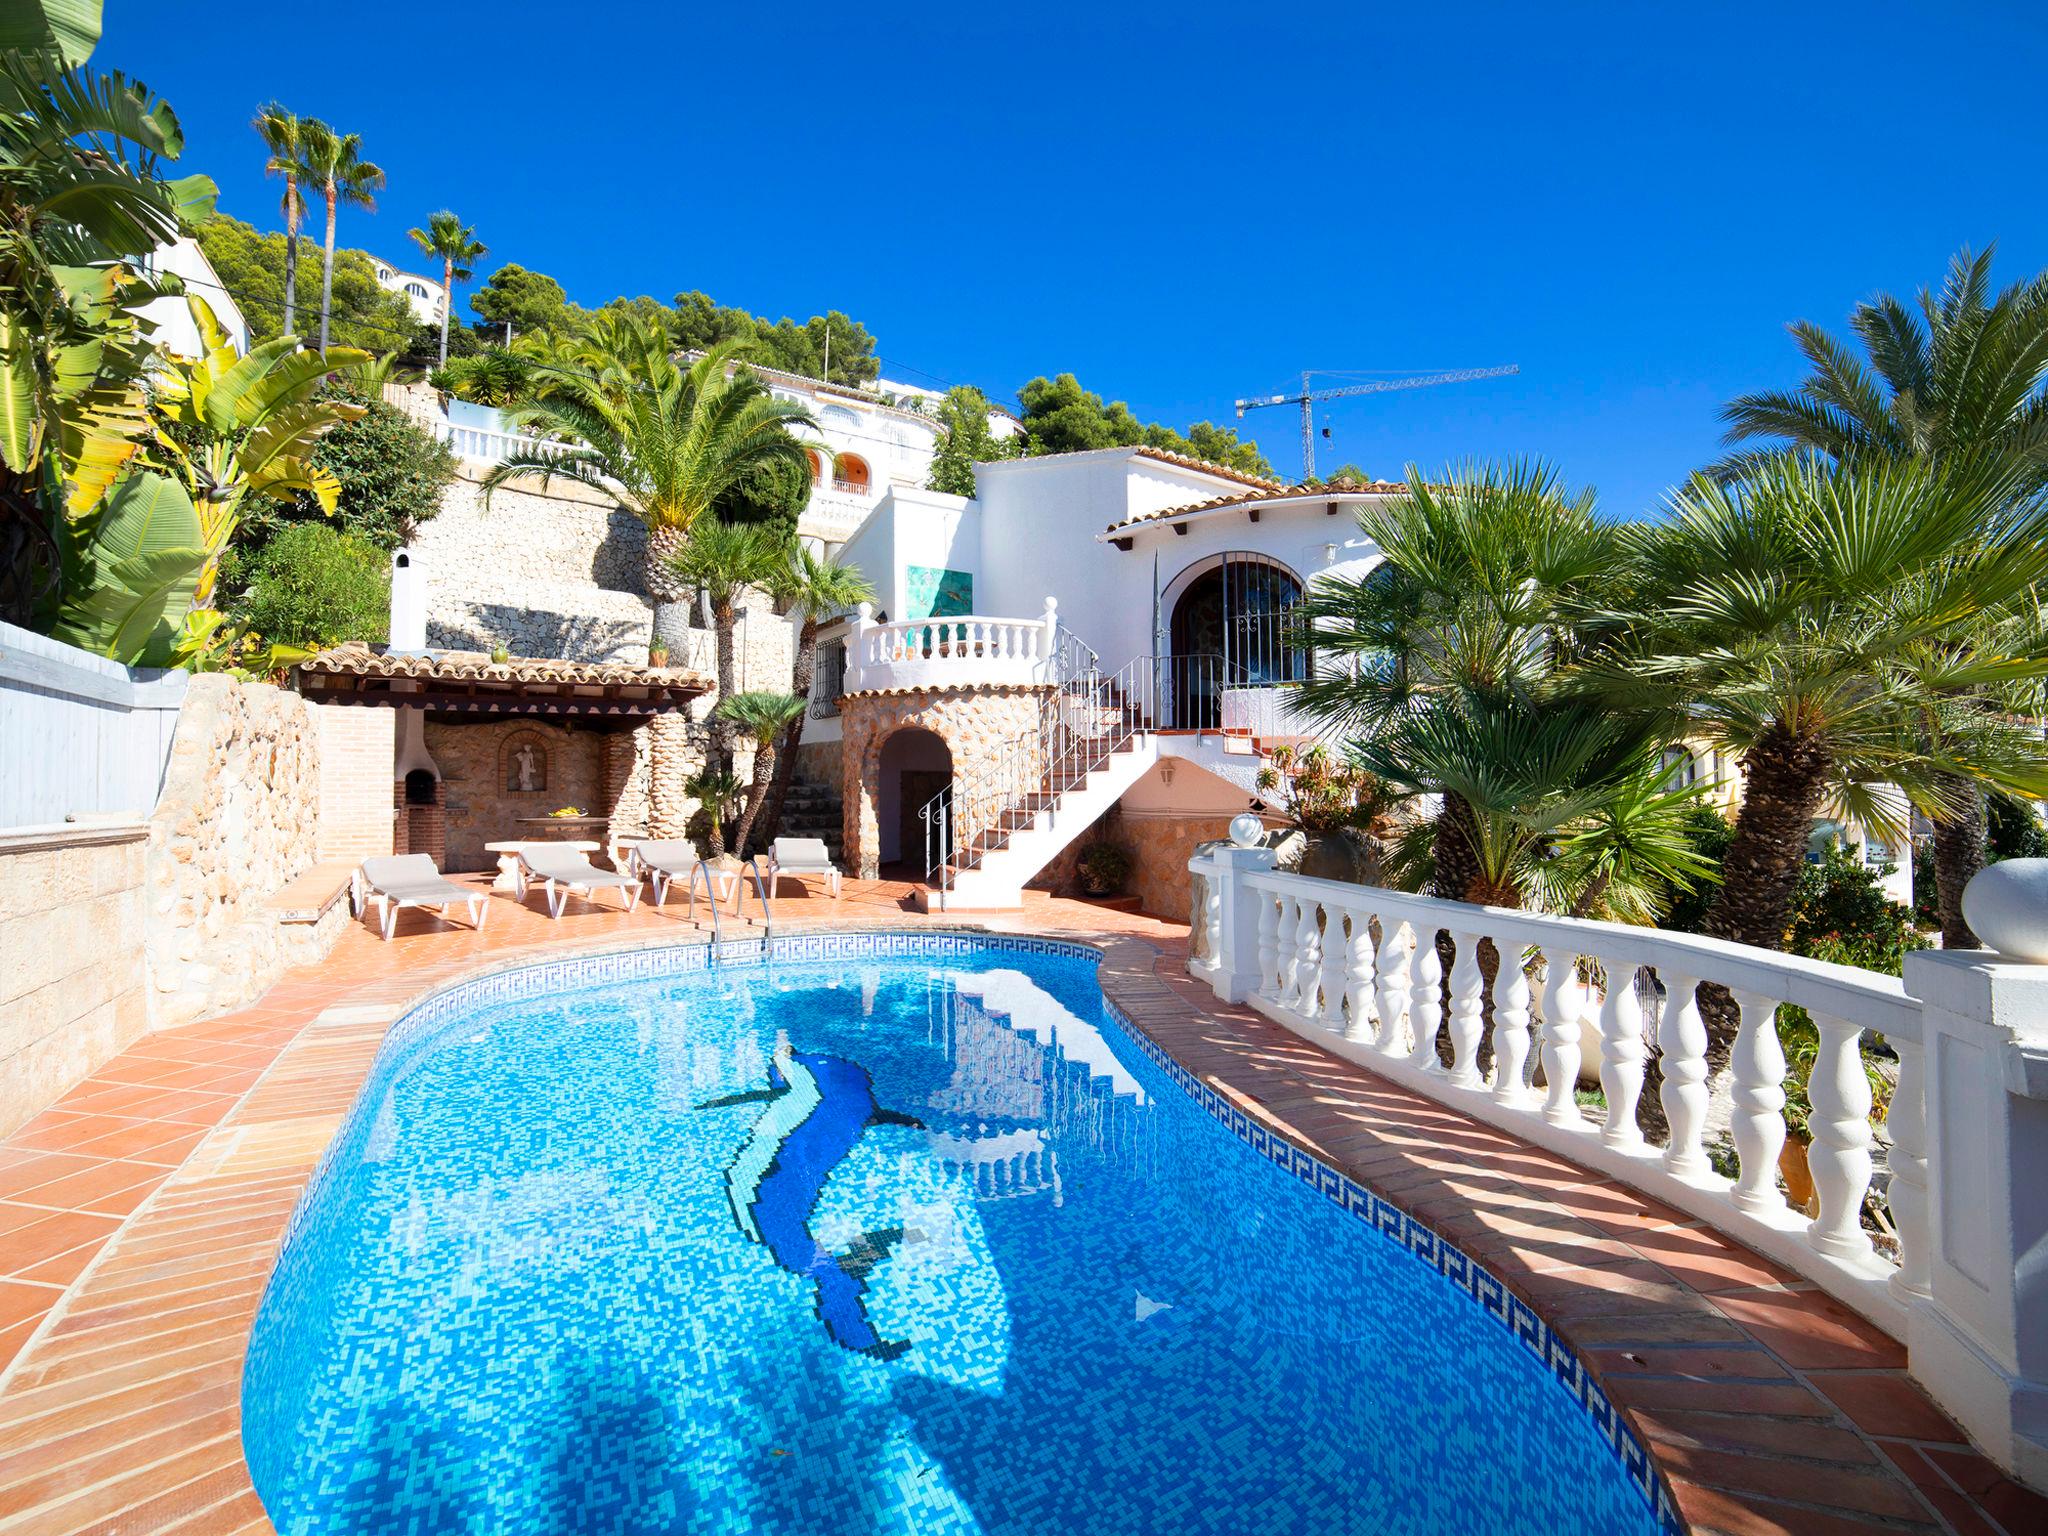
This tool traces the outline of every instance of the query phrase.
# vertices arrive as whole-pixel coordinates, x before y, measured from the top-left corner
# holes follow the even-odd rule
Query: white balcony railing
[[[1028,686],[1053,682],[1058,645],[1056,602],[1048,598],[1042,617],[1026,619],[975,615],[882,623],[873,622],[871,605],[860,606],[848,636],[845,691],[851,693],[896,689],[926,689],[975,686]]]
[[[514,451],[539,449],[552,455],[564,451],[564,445],[516,433],[506,433],[484,428],[454,424],[439,418],[430,418],[423,422],[438,440],[448,444],[457,457],[474,462],[492,464],[504,462]]]
[[[2037,1479],[2048,1475],[2048,1308],[2048,1134],[2048,966],[1983,952],[1918,951],[1907,956],[1906,980],[1686,934],[1475,906],[1272,871],[1273,850],[1234,845],[1192,859],[1199,895],[1189,968],[1227,1001],[1242,1002],[1335,1053],[1679,1209],[1804,1276],[1908,1344],[1911,1369],[1996,1461]],[[1805,1083],[1815,1215],[1790,1209],[1778,1181],[1788,1067],[1777,1012],[1787,1003],[1807,1010],[1819,1040]],[[1716,1174],[1703,1145],[1710,1096],[1701,987],[1725,987],[1737,1026],[1731,1058],[1735,1178]],[[1863,1217],[1873,1184],[1872,1090],[1861,1051],[1866,1036],[1880,1036],[1898,1064],[1884,1125],[1889,1176],[1880,1208],[1896,1239],[1896,1259],[1879,1254]],[[2029,876],[1994,866],[1978,879],[2029,916],[2017,931],[2040,959],[2048,959],[2048,933],[2031,896],[2009,896]],[[1661,1070],[1657,1098],[1669,1131],[1660,1145],[1646,1141],[1636,1116],[1653,1053]],[[1606,1105],[1596,1120],[1574,1098],[1584,1060],[1596,1061]],[[1480,1071],[1482,1040],[1492,1045],[1490,1070]]]

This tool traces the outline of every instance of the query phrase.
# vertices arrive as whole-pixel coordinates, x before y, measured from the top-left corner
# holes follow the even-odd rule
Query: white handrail
[[[1681,1208],[1806,1276],[1881,1325],[1900,1333],[1907,1304],[1926,1289],[1926,1243],[1921,1004],[1893,977],[1692,935],[1460,903],[1271,871],[1268,849],[1225,849],[1192,859],[1189,868],[1208,883],[1193,974],[1334,1051]],[[1786,1064],[1775,1021],[1780,1003],[1804,1007],[1817,1025],[1820,1048],[1808,1081],[1816,1217],[1791,1211],[1777,1185]],[[1901,1063],[1887,1125],[1894,1143],[1888,1201],[1903,1257],[1897,1266],[1877,1255],[1860,1219],[1872,1179],[1870,1093],[1860,1054],[1864,1032],[1882,1033]],[[1707,1037],[1696,994],[1703,983],[1727,988],[1740,1020],[1732,1058],[1737,1178],[1714,1174],[1704,1149]],[[1662,1080],[1657,1095],[1670,1131],[1662,1147],[1646,1142],[1635,1118],[1650,1054],[1636,981],[1646,969],[1664,995],[1655,1035]],[[1583,1058],[1595,1058],[1608,1107],[1598,1123],[1573,1098]],[[1489,940],[1497,956],[1490,1000],[1479,949]],[[1491,1034],[1492,1072],[1480,1073],[1479,1047]],[[1587,984],[1588,961],[1605,971],[1604,989]],[[1452,956],[1446,973],[1439,938]]]

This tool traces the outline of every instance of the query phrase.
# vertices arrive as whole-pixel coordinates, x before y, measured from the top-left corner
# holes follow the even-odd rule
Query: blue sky
[[[342,239],[403,260],[408,228],[442,205],[476,225],[492,256],[554,273],[579,301],[695,288],[772,317],[841,308],[869,325],[891,372],[1013,392],[1033,374],[1068,371],[1149,419],[1230,421],[1234,397],[1278,390],[1303,369],[1394,370],[1519,363],[1521,375],[1333,405],[1323,453],[1382,474],[1472,456],[1544,455],[1618,516],[1640,515],[1718,446],[1717,407],[1734,393],[1798,378],[1784,323],[1801,316],[1838,327],[1858,298],[1936,281],[1957,246],[1999,241],[2002,279],[2047,267],[2048,11],[2029,4],[1528,5],[1028,7],[557,5],[497,0],[488,8],[225,5],[196,27],[182,6],[110,0],[99,62],[139,76],[170,99],[187,125],[187,164],[217,177],[228,212],[274,225],[277,195],[247,121],[266,97],[360,133],[391,179],[378,215],[344,215]],[[1274,409],[1245,422],[1283,472],[1299,469],[1294,414]]]

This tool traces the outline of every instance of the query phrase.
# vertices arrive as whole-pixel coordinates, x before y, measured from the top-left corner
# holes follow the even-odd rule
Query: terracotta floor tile
[[[1805,1378],[1845,1413],[1850,1420],[1867,1434],[1913,1440],[1962,1443],[1961,1433],[1916,1384],[1900,1372],[1873,1370],[1869,1371],[1808,1371]]]
[[[1909,1532],[1929,1532],[1938,1529],[1930,1523],[1881,1520],[1806,1505],[1735,1494],[1681,1481],[1673,1482],[1673,1495],[1682,1516],[1698,1531],[1711,1531],[1717,1536],[1902,1536]]]
[[[1690,1444],[1703,1448],[1858,1464],[1873,1464],[1876,1458],[1868,1444],[1857,1434],[1840,1426],[1811,1419],[1774,1417],[1745,1413],[1715,1413],[1674,1409],[1644,1409],[1635,1414],[1636,1422],[1653,1438]]]
[[[51,1179],[21,1192],[15,1199],[27,1204],[74,1210],[94,1210],[103,1214],[126,1215],[144,1196],[169,1176],[164,1167],[119,1160],[101,1160]],[[138,1190],[133,1199],[110,1208],[107,1203]]]
[[[43,1317],[63,1294],[60,1288],[10,1280],[0,1280],[0,1331],[10,1328],[24,1321]]]
[[[1901,1369],[1905,1364],[1904,1347],[1818,1291],[1745,1290],[1717,1293],[1709,1299],[1717,1309],[1737,1320],[1796,1367],[1820,1369],[1869,1367]]]
[[[1854,1515],[1866,1515],[1895,1520],[1925,1520],[1927,1510],[1915,1492],[1875,1463],[1862,1467],[1810,1462],[1697,1448],[1666,1442],[1661,1460],[1675,1475],[1702,1486],[1809,1504]]]
[[[19,1275],[39,1264],[87,1243],[103,1243],[120,1224],[119,1219],[78,1212],[41,1212],[38,1220],[15,1227],[7,1236],[3,1252],[9,1273]]]

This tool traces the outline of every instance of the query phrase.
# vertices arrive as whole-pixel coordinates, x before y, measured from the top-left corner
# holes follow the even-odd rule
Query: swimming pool
[[[644,951],[528,967],[457,987],[401,1019],[297,1212],[255,1325],[243,1386],[245,1448],[258,1491],[280,1532],[1442,1532],[1657,1532],[1673,1522],[1641,1447],[1550,1332],[1486,1274],[1358,1187],[1262,1132],[1121,1025],[1097,986],[1093,951],[1051,941],[894,933],[780,939],[774,959],[705,964],[704,950]]]

